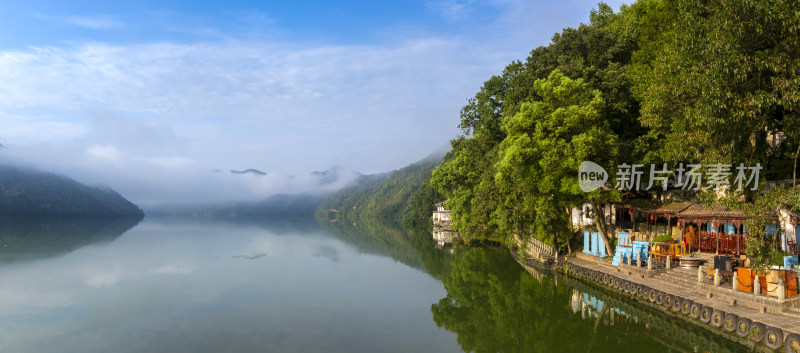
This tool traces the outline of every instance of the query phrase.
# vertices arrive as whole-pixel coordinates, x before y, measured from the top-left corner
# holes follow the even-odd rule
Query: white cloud
[[[86,149],[86,153],[91,156],[97,158],[110,160],[115,162],[119,160],[120,156],[119,150],[113,146],[109,145],[93,145]]]
[[[0,142],[11,146],[47,141],[49,146],[33,148],[40,151],[58,149],[38,157],[40,167],[48,170],[65,160],[71,161],[68,172],[75,173],[76,166],[92,167],[108,178],[110,166],[68,155],[69,151],[128,163],[107,184],[132,185],[127,179],[140,178],[142,174],[165,175],[163,168],[186,170],[241,169],[254,168],[300,176],[338,163],[363,172],[387,171],[425,156],[455,134],[458,108],[502,62],[469,55],[471,49],[459,42],[440,38],[425,38],[380,45],[342,45],[302,46],[279,43],[232,41],[184,44],[174,43],[153,43],[133,45],[88,44],[58,48],[42,47],[0,53],[0,114],[17,116],[7,129],[0,129]],[[259,181],[256,194],[279,189],[286,181]],[[37,133],[64,137],[64,143],[36,137]],[[31,112],[47,112],[46,118]],[[399,145],[403,152],[396,158]]]
[[[75,26],[90,29],[110,29],[121,28],[123,27],[123,23],[108,16],[89,17],[81,16],[75,16],[71,17],[67,17],[68,22]]]
[[[196,164],[196,162],[194,159],[186,157],[157,157],[143,158],[139,157],[138,159],[147,163],[150,163],[163,168],[169,168],[180,169],[192,166]]]
[[[72,26],[86,29],[97,30],[119,29],[124,27],[124,23],[112,16],[106,15],[82,16],[61,16],[37,15],[36,18],[51,21],[60,24]]]

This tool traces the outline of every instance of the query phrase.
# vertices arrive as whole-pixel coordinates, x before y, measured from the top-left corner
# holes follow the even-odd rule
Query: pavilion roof
[[[689,202],[673,202],[661,203],[653,201],[649,199],[631,199],[623,203],[621,206],[652,214],[676,214],[687,209],[689,207],[695,203]]]
[[[700,203],[694,203],[683,211],[677,214],[677,217],[699,219],[746,219],[750,217],[740,210],[730,210],[715,202],[710,208]]]

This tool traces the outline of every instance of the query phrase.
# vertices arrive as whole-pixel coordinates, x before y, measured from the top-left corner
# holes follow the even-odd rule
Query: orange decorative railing
[[[700,231],[695,243],[696,248],[701,252],[710,253],[717,253],[727,255],[737,255],[744,254],[746,247],[744,242],[744,238],[748,233],[740,234],[731,234],[716,232],[710,232]]]

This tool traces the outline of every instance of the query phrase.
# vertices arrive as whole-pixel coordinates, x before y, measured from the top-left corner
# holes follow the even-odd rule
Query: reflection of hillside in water
[[[629,298],[605,291],[571,278],[549,272],[525,271],[504,248],[466,246],[456,249],[449,272],[442,278],[448,295],[430,307],[436,325],[458,335],[458,341],[465,352],[606,352],[610,353],[641,352],[645,346],[651,352],[739,352],[742,347],[719,336],[705,332]]]
[[[405,228],[399,220],[367,218],[355,220],[341,220],[333,222],[326,220],[320,220],[319,224],[343,242],[352,246],[364,253],[389,257],[410,267],[425,271],[437,278],[448,271],[449,265],[452,255],[436,247],[436,242],[432,239],[430,228]]]
[[[0,218],[0,263],[8,263],[23,260],[32,260],[53,257],[73,251],[86,245],[111,242],[138,224],[142,218],[135,217],[62,218],[35,217],[31,218],[21,217],[19,218]]]
[[[233,218],[229,217],[195,217],[191,215],[147,215],[148,222],[168,226],[178,226],[186,224],[206,224],[210,226],[239,227],[258,227],[272,234],[299,236],[329,234],[362,253],[389,257],[410,267],[426,271],[436,278],[447,272],[453,255],[436,247],[436,242],[432,239],[430,227],[405,228],[398,220],[370,218],[332,221],[325,219],[316,219],[312,216],[241,216]],[[318,255],[331,258],[334,262],[336,257],[330,250],[323,247],[318,250]]]
[[[343,242],[352,246],[362,253],[391,257],[395,260],[413,268],[424,269],[421,259],[411,241],[411,234],[403,228],[399,221],[383,219],[360,219],[355,221],[341,220],[334,222],[320,220],[319,223],[329,232]]]

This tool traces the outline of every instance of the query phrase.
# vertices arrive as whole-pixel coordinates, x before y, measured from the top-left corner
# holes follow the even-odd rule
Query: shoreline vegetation
[[[775,265],[782,254],[763,229],[780,206],[800,212],[800,193],[793,187],[800,142],[800,38],[800,4],[793,2],[765,2],[699,3],[692,1],[638,1],[622,7],[616,13],[604,2],[591,12],[589,23],[554,34],[551,44],[534,49],[524,61],[511,62],[501,73],[488,79],[461,112],[461,135],[451,141],[452,149],[432,172],[431,185],[444,197],[456,230],[465,241],[492,240],[511,246],[511,233],[544,241],[563,253],[579,248],[581,235],[572,227],[570,211],[588,202],[594,209],[636,198],[721,204],[730,209],[740,209],[752,216],[748,225],[755,266]],[[671,173],[669,180],[655,180],[647,169],[641,177],[641,186],[652,184],[651,190],[617,189],[618,165],[665,165]],[[733,171],[722,176],[720,186],[683,190],[675,172],[680,165],[698,165],[704,183],[713,172],[711,166],[722,165]],[[582,161],[592,161],[606,170],[610,178],[604,187],[585,193],[579,186],[578,170]],[[736,166],[761,167],[758,187],[735,188]],[[602,212],[592,212],[596,230],[600,233],[608,254],[613,254],[614,234]]]

